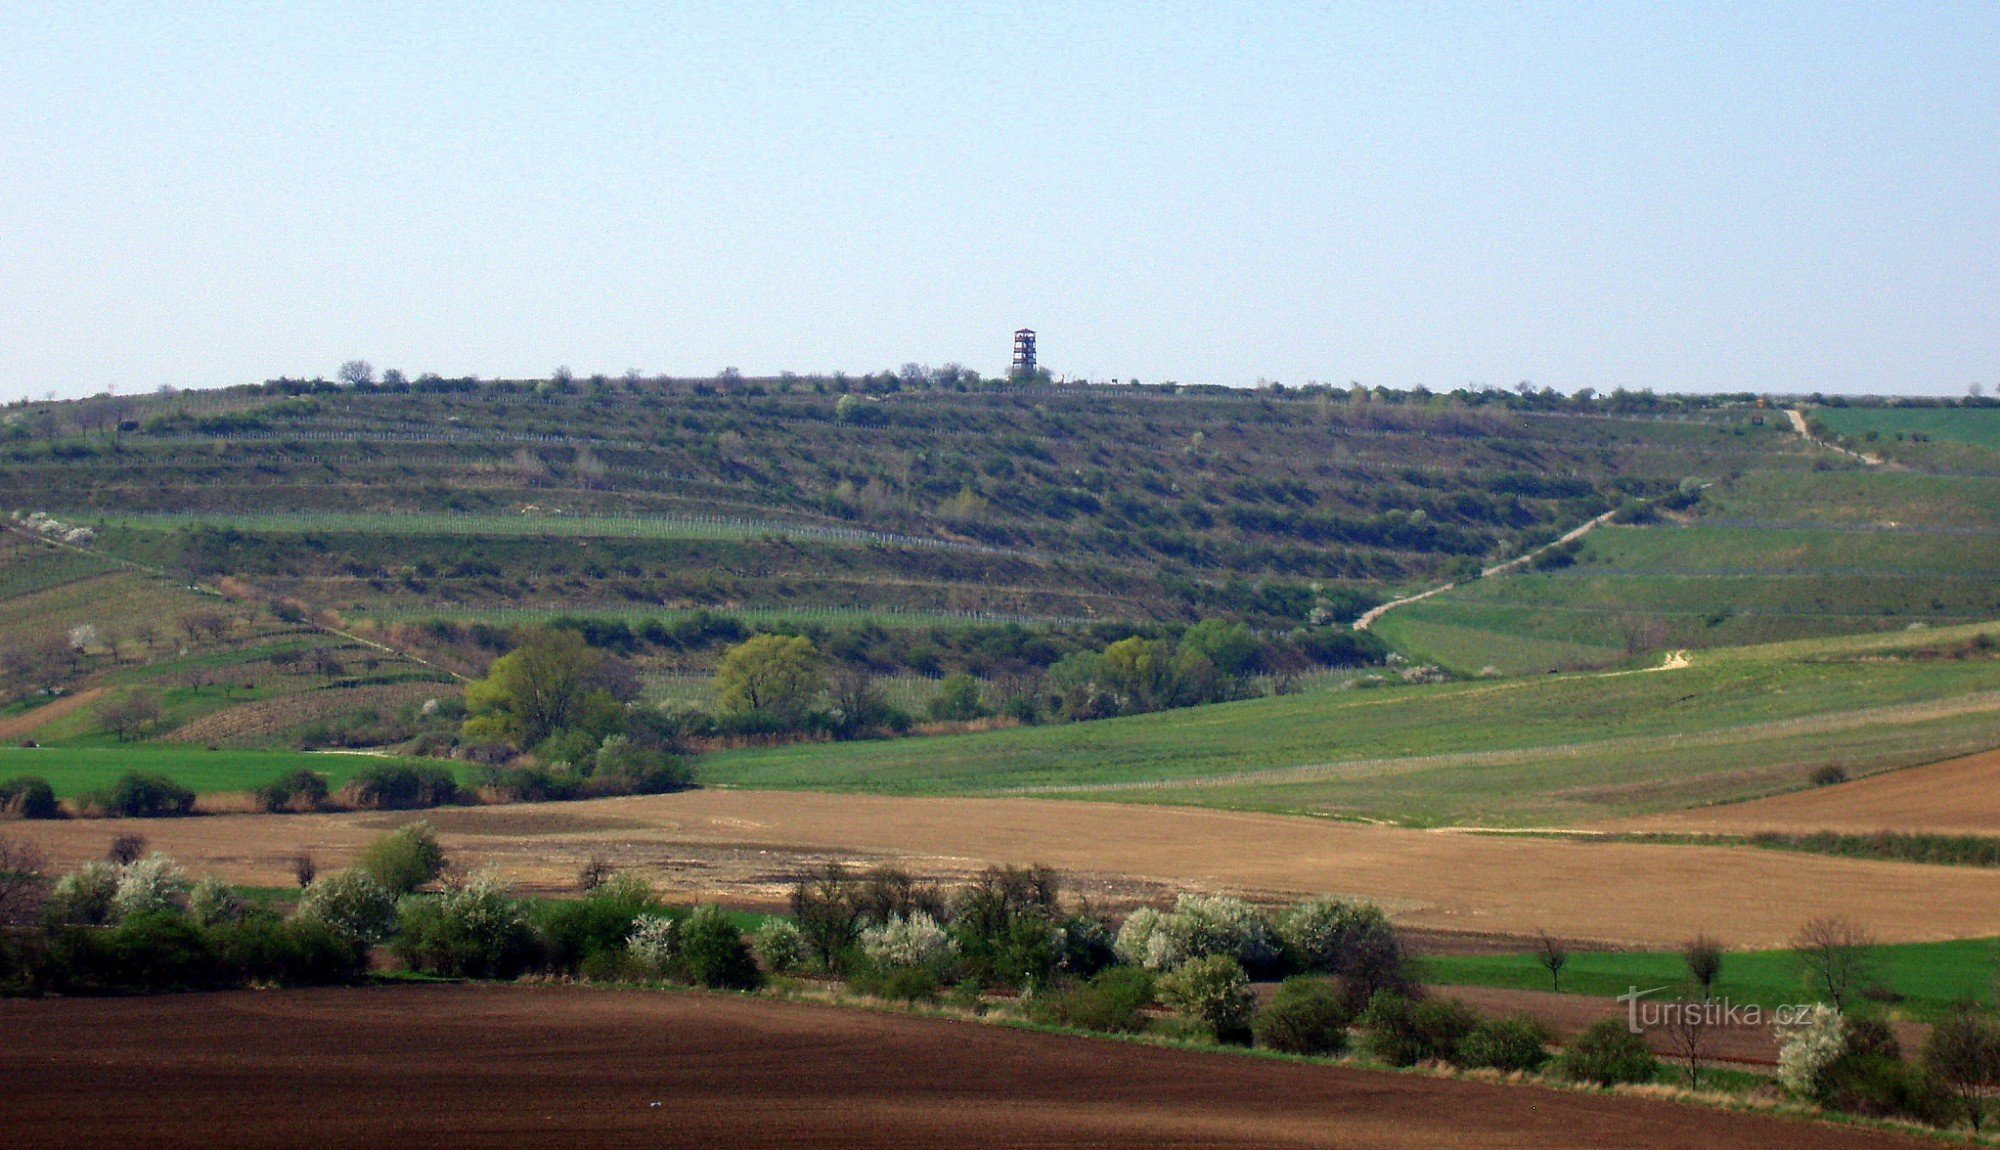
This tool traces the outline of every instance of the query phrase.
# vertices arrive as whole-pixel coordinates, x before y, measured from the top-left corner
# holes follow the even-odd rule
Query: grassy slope
[[[1843,461],[1819,471],[1793,450],[1711,486],[1691,522],[1603,528],[1589,537],[1573,566],[1476,581],[1390,614],[1376,626],[1379,634],[1413,655],[1468,674],[1489,666],[1506,673],[1616,663],[1631,649],[1704,648],[1975,621],[2000,613],[2000,475],[1865,469]],[[1909,413],[1968,422],[1986,411]]]
[[[1885,945],[1872,950],[1876,981],[1905,998],[1902,1008],[1915,1018],[1935,1018],[1956,1001],[1973,1000],[1991,1005],[1994,1000],[1994,973],[2000,965],[2000,939],[1975,939],[1938,943]],[[1605,997],[1662,986],[1679,987],[1687,978],[1682,956],[1674,953],[1579,952],[1572,955],[1562,980],[1564,992]],[[1806,995],[1798,956],[1791,950],[1727,953],[1716,993],[1734,1003],[1767,1008],[1813,1000]],[[1440,984],[1550,990],[1549,975],[1531,954],[1436,957],[1421,960],[1426,977]],[[1671,997],[1671,990],[1652,997]]]
[[[1992,719],[2000,703],[2000,662],[1855,658],[1898,650],[1916,640],[1898,635],[1703,653],[1682,671],[1608,676],[1580,675],[1283,697],[1101,722],[928,739],[733,751],[703,760],[704,779],[730,785],[908,794],[1062,793],[1077,797],[1303,811],[1433,824],[1529,825],[1571,822],[1748,797],[1801,786],[1811,766],[1838,761],[1855,774],[1925,761],[1992,744]],[[1925,642],[1963,639],[1980,628],[1924,634]]]

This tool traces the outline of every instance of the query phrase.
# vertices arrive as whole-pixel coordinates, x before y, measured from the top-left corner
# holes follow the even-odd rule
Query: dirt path
[[[1820,447],[1858,460],[1871,466],[1881,466],[1884,462],[1884,458],[1875,454],[1855,451],[1813,436],[1803,411],[1796,409],[1786,409],[1785,413],[1795,432],[1808,442]]]
[[[94,702],[105,694],[105,688],[97,687],[59,698],[25,713],[0,720],[0,742],[15,740],[28,735],[46,724],[71,714]]]
[[[1539,1146],[1702,1147],[1723,1150],[1890,1148],[1919,1145],[1896,1135],[1637,1098],[1356,1070],[1069,1037],[895,1014],[705,994],[471,985],[195,995],[140,999],[0,1002],[0,1127],[15,1150],[78,1146],[221,1147],[807,1146],[826,1147],[1211,1147],[1470,1148]]]
[[[1865,834],[1883,830],[2000,836],[2000,749],[1924,766],[1903,769],[1850,782],[1735,804],[1689,810],[1606,824],[1606,829],[1676,831],[1739,834],[1767,831],[1792,832],[1831,831]]]
[[[782,902],[794,877],[817,860],[896,861],[920,873],[955,879],[990,863],[1045,863],[1068,872],[1095,897],[1153,900],[1187,889],[1232,891],[1276,900],[1323,893],[1373,898],[1408,927],[1459,933],[1526,935],[1539,930],[1609,945],[1672,946],[1703,929],[1739,947],[1780,946],[1811,916],[1835,914],[1853,917],[1885,942],[2000,936],[2000,871],[1867,861],[1755,849],[1437,833],[1266,814],[1035,799],[923,799],[804,793],[701,790],[676,795],[432,812],[448,851],[464,866],[492,865],[530,889],[573,891],[577,870],[594,851],[653,879],[678,896],[771,906]],[[194,870],[258,885],[290,885],[295,854],[311,850],[323,871],[342,865],[383,828],[416,816],[359,813],[316,816],[230,815],[178,820],[17,823],[6,833],[44,845],[65,866],[102,855],[113,834],[138,832]]]
[[[1618,512],[1614,510],[1597,516],[1548,543],[1524,553],[1518,557],[1481,569],[1481,578],[1494,577],[1520,568],[1544,553],[1582,538],[1596,528],[1611,521]],[[1355,630],[1365,631],[1390,611],[1433,597],[1456,587],[1457,583],[1447,583],[1438,587],[1390,601],[1364,612],[1352,625]]]

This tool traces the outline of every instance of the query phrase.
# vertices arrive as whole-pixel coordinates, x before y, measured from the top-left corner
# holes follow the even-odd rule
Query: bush
[[[301,767],[255,789],[254,795],[259,804],[266,812],[275,813],[286,811],[316,811],[325,806],[331,792],[327,777]]]
[[[61,816],[61,810],[50,784],[44,779],[33,776],[22,776],[0,783],[0,816],[27,819],[53,819]]]
[[[927,966],[894,966],[856,972],[848,981],[849,988],[855,992],[879,998],[910,1003],[939,1001],[942,983],[935,968]]]
[[[1603,1086],[1648,1082],[1656,1076],[1659,1066],[1640,1035],[1632,1034],[1625,1022],[1615,1019],[1605,1019],[1591,1026],[1571,1041],[1557,1060],[1557,1069],[1565,1077],[1574,1081],[1592,1083]]]
[[[1315,899],[1301,903],[1279,918],[1275,932],[1289,960],[1302,971],[1346,976],[1357,962],[1358,954],[1373,938],[1389,931],[1386,916],[1373,904],[1327,899]]]
[[[770,918],[760,925],[751,937],[752,950],[764,968],[774,974],[788,974],[800,968],[808,957],[804,936],[791,921],[779,918]]]
[[[1368,1052],[1377,1060],[1393,1066],[1408,1066],[1427,1061],[1456,1062],[1461,1058],[1460,1047],[1477,1022],[1476,1016],[1461,1001],[1446,999],[1413,1000],[1386,990],[1375,994],[1359,1021],[1367,1034]]]
[[[192,812],[196,799],[194,792],[159,774],[142,772],[126,772],[109,787],[85,798],[85,806],[104,816],[145,818],[183,816]]]
[[[110,928],[66,927],[55,934],[49,957],[49,979],[56,989],[71,993],[138,991],[145,992],[198,989],[225,984],[229,976],[201,931],[179,913],[146,910]]]
[[[444,870],[445,857],[432,824],[419,820],[379,837],[366,847],[355,866],[391,893],[398,896],[410,893],[433,880]]]
[[[654,914],[637,917],[626,939],[627,950],[634,961],[649,975],[655,977],[665,976],[677,967],[680,956],[680,916],[666,914]]]
[[[1338,987],[1322,979],[1293,976],[1281,984],[1274,1000],[1257,1015],[1253,1024],[1253,1035],[1258,1046],[1286,1053],[1309,1055],[1339,1054],[1347,1046],[1347,1029],[1351,1014]]]
[[[365,947],[380,941],[395,931],[398,915],[396,896],[362,870],[351,868],[313,881],[302,893],[298,917],[320,923],[351,945]]]
[[[367,950],[318,919],[302,915],[286,921],[267,911],[255,910],[234,921],[211,928],[211,942],[222,961],[235,977],[252,983],[288,986],[321,985],[355,981],[367,971]]]
[[[643,882],[630,876],[615,875],[593,887],[586,897],[575,900],[550,900],[534,906],[530,919],[539,945],[542,964],[553,970],[577,972],[596,955],[604,953],[622,954],[638,917],[659,906],[653,890]]]
[[[1459,1064],[1468,1067],[1480,1067],[1512,1072],[1530,1072],[1538,1070],[1549,1060],[1548,1045],[1550,1036],[1546,1028],[1533,1016],[1521,1014],[1510,1017],[1479,1022],[1465,1037],[1459,1047]]]
[[[1240,899],[1208,895],[1181,895],[1172,913],[1137,911],[1126,922],[1115,945],[1120,955],[1156,971],[1170,970],[1194,958],[1223,955],[1250,969],[1269,968],[1278,954],[1269,923],[1261,912]]]
[[[217,927],[240,919],[244,911],[243,901],[231,886],[212,876],[197,881],[187,895],[186,903],[188,915],[196,924],[206,928]]]
[[[399,905],[401,928],[393,944],[397,955],[414,970],[447,976],[485,978],[514,976],[527,966],[533,954],[533,939],[521,906],[495,877],[483,874],[436,896],[409,895]]]
[[[1109,1033],[1137,1033],[1146,1029],[1147,1017],[1144,1010],[1156,1000],[1156,983],[1152,974],[1139,967],[1124,966],[1107,969],[1086,981],[1069,985],[1059,990],[1035,996],[1030,1003],[1030,1014],[1038,1022]]]
[[[416,766],[398,763],[383,763],[369,765],[351,779],[343,793],[348,805],[368,809],[413,809],[434,807],[455,801],[459,793],[457,780],[448,768],[432,765]]]
[[[696,983],[713,988],[756,989],[762,982],[762,975],[742,934],[717,905],[702,905],[691,913],[680,931],[680,957],[689,975]]]
[[[158,852],[120,868],[111,908],[112,918],[120,920],[137,915],[159,913],[178,914],[186,908],[190,887],[184,872],[170,857]]]
[[[51,890],[44,912],[52,923],[75,925],[103,925],[114,920],[113,902],[119,886],[120,868],[103,861],[91,861],[58,879]]]
[[[1073,916],[1056,928],[1054,940],[1058,970],[1072,977],[1090,977],[1113,966],[1117,961],[1114,937],[1102,920],[1086,913]]]
[[[1212,954],[1190,959],[1159,979],[1157,989],[1160,1000],[1182,1016],[1205,1026],[1221,1041],[1239,1041],[1245,1038],[1257,1003],[1248,978],[1237,959],[1223,954]]]
[[[1846,1047],[1847,1021],[1838,1010],[1824,1004],[1815,1006],[1803,1021],[1788,1028],[1781,1042],[1778,1063],[1778,1078],[1787,1089],[1804,1098],[1818,1098],[1825,1072],[1841,1055]]]
[[[939,967],[957,953],[957,943],[928,913],[916,909],[906,916],[892,914],[887,922],[864,930],[859,938],[863,952],[873,963],[886,968]]]

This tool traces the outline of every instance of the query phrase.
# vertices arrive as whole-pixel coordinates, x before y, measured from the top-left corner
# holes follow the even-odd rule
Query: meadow
[[[1466,823],[1501,826],[1567,823],[1745,798],[1803,787],[1813,766],[1835,763],[1857,776],[1986,747],[2000,702],[2000,660],[1896,658],[1925,644],[1963,642],[1992,630],[1972,627],[1699,653],[1688,667],[1664,672],[1549,676],[1285,696],[1091,723],[882,742],[744,749],[713,754],[700,761],[700,778],[715,785],[919,795],[1033,794],[1288,811],[1431,825]]]
[[[1991,1007],[1995,999],[1995,974],[2000,971],[2000,938],[1927,943],[1882,944],[1868,951],[1872,982],[1896,997],[1896,1007],[1914,1019],[1935,1020],[1957,1002],[1974,1002]],[[1609,997],[1661,987],[1677,988],[1685,984],[1688,970],[1678,951],[1575,951],[1561,974],[1565,993]],[[1771,1008],[1814,999],[1806,992],[1800,956],[1790,949],[1728,951],[1713,993],[1736,1004]],[[1426,978],[1439,984],[1549,991],[1551,977],[1533,953],[1426,957],[1420,964]],[[1671,998],[1676,990],[1669,989],[1653,997]]]
[[[299,768],[324,774],[336,791],[363,768],[390,762],[450,766],[466,781],[472,781],[469,765],[358,754],[267,750],[208,749],[167,743],[127,747],[98,746],[21,748],[0,746],[0,781],[22,776],[36,776],[48,781],[58,798],[74,798],[109,785],[125,773],[135,771],[160,774],[205,796],[248,791]]]

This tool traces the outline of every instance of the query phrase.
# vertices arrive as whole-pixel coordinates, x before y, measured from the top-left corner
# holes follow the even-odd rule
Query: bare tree
[[[1544,930],[1538,932],[1535,956],[1537,960],[1549,973],[1554,991],[1560,992],[1560,982],[1561,974],[1569,960],[1570,952],[1566,943],[1550,935]]]
[[[1707,1060],[1712,1043],[1715,1015],[1712,1004],[1705,994],[1698,998],[1690,996],[1671,1004],[1670,1022],[1666,1030],[1675,1058],[1685,1066],[1690,1089],[1698,1087],[1702,1064]]]
[[[298,886],[302,889],[310,886],[315,880],[317,876],[317,869],[315,860],[309,852],[302,852],[293,859],[294,874]]]
[[[367,360],[355,359],[344,362],[338,370],[338,377],[341,382],[350,386],[361,386],[373,384],[375,380],[375,369]]]
[[[601,852],[593,851],[578,874],[578,883],[581,890],[588,892],[595,890],[618,872],[608,856]]]
[[[2000,1085],[2000,1027],[1969,1006],[1960,1006],[1934,1027],[1922,1051],[1922,1064],[1930,1078],[1941,1085],[1967,1119],[1975,1135],[1980,1132],[1989,1103],[1987,1096],[1993,1086]]]
[[[1682,955],[1687,966],[1690,980],[1700,991],[1704,998],[1711,997],[1723,965],[1723,949],[1718,941],[1701,932],[1683,945]]]
[[[135,834],[121,834],[113,838],[106,855],[107,860],[118,865],[126,865],[136,861],[144,854],[147,842],[144,836]]]
[[[159,724],[164,719],[164,712],[157,696],[148,691],[134,689],[98,707],[96,717],[102,726],[116,735],[120,742],[131,741]]]
[[[1793,940],[1793,947],[1798,953],[1808,987],[1821,995],[1835,1008],[1844,1011],[1847,1004],[1871,976],[1873,967],[1872,948],[1876,945],[1873,936],[1858,924],[1839,916],[1820,916],[1806,922]]]

